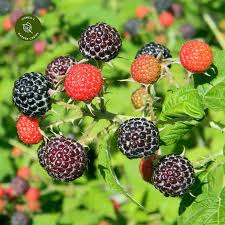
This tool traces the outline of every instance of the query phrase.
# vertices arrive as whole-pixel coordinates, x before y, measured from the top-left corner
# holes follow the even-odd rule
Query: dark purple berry
[[[28,116],[32,117],[36,117],[44,115],[51,107],[51,103],[50,96],[48,92],[50,88],[50,84],[46,77],[39,73],[38,73],[30,72],[32,73],[27,73],[25,74],[17,80],[15,81],[13,91],[13,101],[14,103],[22,113]]]
[[[154,166],[154,169],[152,178],[152,182],[156,188],[166,196],[181,196],[187,192],[194,183],[195,180],[194,175],[194,171],[193,167],[188,159],[179,155],[175,155],[173,154],[171,155],[163,156],[159,161],[157,165]]]
[[[20,17],[24,15],[23,11],[20,9],[16,9],[12,11],[10,17],[12,24],[14,24],[15,25],[17,21]]]
[[[124,24],[124,32],[126,32],[132,37],[136,37],[139,33],[140,28],[141,24],[141,21],[138,19],[134,18],[129,20]]]
[[[136,58],[137,58],[144,54],[152,55],[156,58],[161,59],[165,59],[170,58],[172,57],[170,53],[170,50],[163,45],[162,45],[154,42],[150,42],[140,49],[138,51],[135,57]]]
[[[50,82],[53,89],[57,89],[58,85],[60,81],[60,76],[62,76],[66,75],[68,71],[76,62],[76,61],[73,57],[69,56],[61,56],[57,58],[56,58],[48,64],[46,71],[46,75],[49,81]]]
[[[83,175],[84,171],[86,167],[87,160],[85,151],[83,146],[74,140],[60,136],[56,137],[52,137],[45,145],[41,145],[38,151],[38,155],[39,161],[41,165],[48,173],[52,177],[57,180],[64,181],[71,181],[76,179]]]
[[[11,225],[28,225],[30,220],[28,216],[24,213],[20,212],[17,212],[13,213],[13,214],[11,218]]]
[[[159,13],[168,9],[170,6],[172,2],[171,0],[153,0],[153,4],[156,9]]]
[[[47,9],[51,7],[52,5],[52,4],[51,0],[34,0],[34,7],[35,9],[46,8]]]
[[[7,14],[11,9],[12,7],[12,1],[6,0],[0,0],[0,16],[3,15]]]
[[[28,190],[29,186],[28,182],[24,179],[20,177],[16,176],[18,177],[13,178],[13,180],[12,180],[10,185],[11,187],[15,192],[17,196],[23,195],[27,190]]]
[[[176,17],[177,17],[177,18],[182,16],[183,12],[183,8],[181,4],[177,3],[172,3],[169,9],[172,14]]]
[[[96,24],[88,27],[81,35],[81,37],[78,43],[79,43],[79,47],[80,51],[83,55],[85,57],[89,59],[99,60],[107,62],[115,58],[119,53],[122,43],[120,36],[116,29],[105,23],[98,23]]]
[[[121,152],[129,158],[131,159],[136,158],[145,158],[153,154],[153,153],[159,149],[159,132],[157,128],[154,124],[153,122],[149,121],[144,118],[134,118],[123,122],[120,125],[118,133],[118,147]]]
[[[182,25],[180,29],[180,31],[184,39],[190,39],[194,37],[196,33],[196,30],[192,24],[188,23],[183,25]]]

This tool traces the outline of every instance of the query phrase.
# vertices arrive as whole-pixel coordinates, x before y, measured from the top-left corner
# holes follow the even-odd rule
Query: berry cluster
[[[28,214],[33,213],[40,212],[41,208],[40,201],[40,194],[41,196],[40,190],[36,187],[30,185],[30,182],[34,180],[34,178],[31,173],[29,167],[22,167],[17,170],[17,175],[13,178],[8,186],[0,186],[0,214],[8,214],[9,209],[14,211],[11,217],[11,224],[14,225],[18,224],[21,225],[28,225],[30,219]]]
[[[26,73],[15,82],[13,90],[13,101],[15,105],[22,113],[16,122],[16,126],[19,137],[25,144],[36,144],[42,142],[38,150],[39,163],[53,179],[61,181],[73,181],[83,175],[88,161],[84,146],[85,142],[81,138],[80,142],[63,136],[61,132],[48,134],[41,130],[39,123],[51,109],[53,97],[61,91],[67,96],[69,101],[83,102],[84,107],[80,111],[85,115],[97,117],[92,110],[103,115],[104,120],[108,116],[104,102],[104,79],[101,70],[103,64],[113,59],[118,55],[122,45],[120,36],[116,29],[105,23],[98,23],[87,28],[81,35],[79,42],[79,50],[86,60],[78,61],[71,56],[60,56],[54,59],[48,64],[44,75],[36,72]],[[171,75],[170,69],[172,64],[178,61],[172,58],[170,51],[166,46],[154,42],[150,42],[140,49],[131,65],[131,80],[139,83],[140,87],[132,94],[131,99],[135,108],[143,111],[143,118],[131,118],[120,123],[117,134],[117,142],[118,148],[128,159],[142,158],[139,169],[144,180],[151,183],[166,196],[180,196],[189,191],[194,182],[194,170],[187,158],[177,155],[170,155],[161,157],[157,155],[160,145],[160,137],[153,109],[153,105],[156,97],[152,89],[158,80]],[[207,71],[213,62],[213,52],[207,44],[198,40],[192,40],[183,45],[180,52],[180,63],[191,73],[203,73]],[[11,184],[17,197],[26,192],[27,198],[31,199],[36,190],[30,190],[22,175],[18,174]],[[141,9],[136,13],[140,17],[144,17],[148,10]],[[99,109],[91,100],[96,99],[99,104]],[[64,103],[69,108],[76,105]],[[118,121],[114,120],[109,121],[115,125]],[[94,60],[91,64],[83,61]],[[54,103],[58,101],[54,98]]]
[[[103,89],[104,81],[100,68],[90,64],[79,62],[71,56],[59,56],[51,61],[47,66],[45,71],[45,75],[37,72],[26,73],[15,81],[13,91],[13,102],[22,114],[19,117],[16,123],[16,126],[19,137],[25,144],[36,144],[42,142],[41,146],[39,147],[38,154],[39,161],[41,165],[51,177],[57,180],[64,181],[71,181],[76,179],[83,175],[87,163],[87,159],[84,147],[76,141],[54,133],[49,136],[40,128],[39,122],[51,109],[52,103],[52,99],[57,93],[65,91],[65,94],[72,100],[85,103],[88,109],[91,110],[91,101],[96,97],[100,99],[104,91]],[[100,63],[109,61],[115,58],[119,53],[122,44],[120,36],[116,29],[105,23],[99,23],[90,26],[84,31],[79,40],[79,48],[81,53],[88,59],[92,59],[99,60]]]
[[[144,180],[151,183],[166,196],[181,196],[189,191],[195,180],[194,170],[188,159],[179,155],[169,155],[161,157],[157,156],[156,154],[159,147],[160,139],[158,130],[156,124],[143,118],[133,118],[121,123],[118,132],[118,147],[120,151],[130,159],[139,158],[143,158],[140,163],[139,170]],[[152,42],[146,45],[137,52],[135,59],[131,66],[131,80],[139,83],[143,85],[132,94],[131,99],[133,104],[136,109],[146,110],[146,105],[150,102],[152,108],[155,98],[156,97],[150,95],[149,91],[154,84],[161,78],[163,78],[167,75],[171,76],[170,69],[170,64],[180,62],[183,67],[187,70],[189,74],[194,73],[205,73],[210,67],[213,62],[213,54],[211,48],[204,42],[197,40],[193,40],[185,43],[180,50],[180,60],[179,62],[173,59],[168,48],[162,45]],[[154,119],[154,116],[150,115],[151,119]]]
[[[179,1],[163,0],[156,0],[154,1],[150,1],[150,4],[142,5],[138,5],[135,9],[133,16],[133,18],[129,18],[123,25],[123,34],[125,38],[130,41],[142,41],[143,34],[151,33],[151,35],[154,34],[154,41],[161,44],[166,44],[169,40],[171,38],[168,34],[168,29],[176,24],[176,25],[180,26],[177,32],[173,32],[177,37],[175,38],[192,39],[196,34],[196,30],[193,24],[189,22],[184,24],[180,23],[177,23],[178,20],[185,16],[183,5]],[[152,16],[153,12],[156,16]],[[184,22],[188,19],[183,19]]]

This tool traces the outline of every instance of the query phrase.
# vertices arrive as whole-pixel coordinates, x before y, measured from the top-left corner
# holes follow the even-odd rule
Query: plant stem
[[[210,28],[214,34],[218,42],[222,48],[224,51],[225,49],[225,42],[224,38],[219,30],[213,20],[208,13],[204,13],[203,16],[203,18]]]

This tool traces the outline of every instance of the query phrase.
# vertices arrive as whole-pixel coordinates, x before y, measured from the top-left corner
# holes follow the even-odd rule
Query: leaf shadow
[[[102,177],[103,177],[105,181],[106,177],[106,173],[105,170],[107,170],[109,169],[104,166],[100,165],[98,165],[98,168]]]
[[[218,74],[218,70],[216,66],[214,65],[212,65],[211,68],[206,71],[208,75],[206,75],[203,73],[196,73],[193,75],[194,81],[194,86],[196,87],[200,85],[202,85],[206,83],[210,83]]]

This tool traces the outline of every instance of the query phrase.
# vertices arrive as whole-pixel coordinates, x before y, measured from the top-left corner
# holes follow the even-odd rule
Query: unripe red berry
[[[167,11],[163,12],[162,12],[159,17],[159,21],[161,25],[161,26],[166,27],[166,28],[171,26],[174,22],[174,16],[169,12],[165,12]]]
[[[3,21],[3,30],[8,31],[10,31],[13,27],[13,25],[10,18],[5,18]]]
[[[26,180],[28,180],[30,176],[30,168],[28,167],[23,167],[19,168],[17,172],[17,176],[24,178]]]
[[[180,61],[181,63],[188,71],[193,72],[199,73],[204,72],[209,69],[210,66],[213,62],[213,53],[209,45],[206,43],[202,41],[198,40],[193,40],[186,42],[182,47],[180,53]]]
[[[35,201],[39,200],[40,196],[40,192],[39,189],[35,188],[36,187],[32,187],[30,188],[29,188],[25,195],[27,201]]]
[[[46,48],[46,42],[41,40],[39,41],[34,42],[33,47],[33,49],[36,55],[40,55],[43,54]]]
[[[28,201],[26,205],[27,205],[28,210],[31,212],[39,212],[41,208],[40,206],[40,202],[36,200],[32,201]]]
[[[150,11],[149,7],[142,5],[141,5],[137,7],[135,11],[135,13],[136,17],[140,19],[144,19],[148,14]]]

